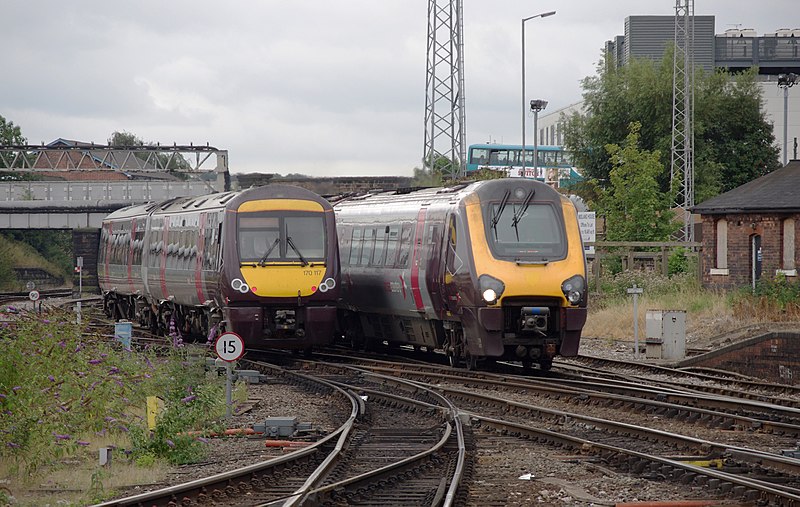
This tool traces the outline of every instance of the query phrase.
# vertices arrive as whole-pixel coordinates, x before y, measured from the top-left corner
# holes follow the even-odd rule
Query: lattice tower
[[[690,209],[694,204],[694,71],[694,0],[676,0],[675,10],[673,92],[671,158],[670,179],[671,189],[676,192],[675,205],[683,214],[683,227],[681,233],[681,240],[689,242],[695,240]]]
[[[463,11],[462,0],[428,0],[428,26],[426,80],[425,131],[423,166],[429,170],[436,164],[445,178],[453,179],[465,174],[466,162],[463,55]],[[447,164],[435,161],[447,159]]]

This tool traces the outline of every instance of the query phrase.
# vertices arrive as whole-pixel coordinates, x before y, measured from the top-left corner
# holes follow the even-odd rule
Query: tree
[[[641,123],[639,142],[643,150],[659,151],[663,171],[656,177],[662,192],[669,191],[671,143],[673,50],[670,46],[660,62],[644,59],[634,59],[620,69],[601,61],[596,75],[583,79],[585,114],[574,114],[565,121],[565,146],[574,152],[578,166],[582,168],[586,177],[595,179],[601,187],[607,186],[612,165],[609,152],[601,147],[624,143],[629,123]],[[771,127],[761,109],[762,99],[756,81],[756,69],[734,75],[721,70],[709,74],[698,68],[695,72],[695,201],[700,202],[717,194],[731,189],[779,167],[778,150]]]
[[[146,161],[151,163],[160,169],[164,169],[170,172],[179,171],[187,171],[191,169],[191,166],[180,153],[176,152],[169,154],[163,153],[155,153],[151,155],[143,152],[139,152],[134,155],[141,160]],[[131,133],[124,131],[114,131],[108,140],[108,145],[114,147],[134,148],[137,147],[156,147],[157,145],[152,142],[146,143],[137,136]],[[168,147],[163,149],[168,152]]]
[[[665,241],[681,226],[674,219],[674,213],[670,210],[671,198],[669,194],[661,192],[656,177],[665,170],[659,159],[660,155],[659,151],[647,151],[639,148],[641,126],[637,121],[628,126],[629,133],[622,146],[611,144],[607,145],[606,149],[611,167],[609,174],[609,184],[601,194],[598,205],[598,211],[606,217],[607,239],[611,241]]]
[[[1,114],[0,117],[0,144],[5,145],[22,145],[27,144],[27,139],[22,136],[20,127],[11,122],[6,120]]]
[[[35,159],[35,155],[21,151],[16,152],[10,151],[0,153],[0,180],[7,181],[36,180],[40,179],[40,176],[27,172],[18,172],[2,171],[2,169],[11,169],[23,167],[25,162],[30,163]],[[8,121],[0,114],[0,145],[23,145],[27,144],[27,139],[22,135],[20,127],[9,121]]]

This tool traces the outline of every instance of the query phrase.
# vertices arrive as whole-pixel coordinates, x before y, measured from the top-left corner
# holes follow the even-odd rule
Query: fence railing
[[[701,280],[701,271],[699,257],[702,242],[682,242],[678,241],[666,242],[645,242],[600,241],[596,242],[586,242],[585,246],[595,246],[595,254],[587,254],[587,262],[589,270],[589,276],[595,280],[595,290],[601,293],[602,260],[613,257],[620,259],[623,271],[634,270],[652,271],[667,276],[669,268],[669,259],[672,253],[679,249],[683,249],[685,257],[696,259],[697,272],[696,276]]]

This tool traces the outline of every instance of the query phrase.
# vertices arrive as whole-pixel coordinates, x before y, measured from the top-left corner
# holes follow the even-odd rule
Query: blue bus
[[[510,177],[524,177],[536,179],[557,187],[568,187],[583,179],[580,173],[573,164],[571,154],[562,147],[545,145],[537,147],[538,159],[538,164],[534,165],[533,160],[533,146],[525,145],[525,172],[522,174],[522,145],[494,144],[487,143],[469,145],[466,169],[468,174],[481,169],[502,170]]]

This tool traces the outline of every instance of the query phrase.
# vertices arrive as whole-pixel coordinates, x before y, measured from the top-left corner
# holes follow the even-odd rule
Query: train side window
[[[375,232],[376,232],[374,228],[367,228],[364,232],[364,237],[362,250],[359,265],[368,265],[374,250],[375,244]]]
[[[397,266],[403,268],[408,266],[408,262],[411,244],[412,228],[412,224],[406,223],[402,225],[400,241],[400,249],[397,264]]]
[[[386,257],[385,266],[396,266],[396,260],[398,256],[399,234],[399,228],[396,224],[388,227]]]
[[[363,233],[362,229],[358,228],[354,228],[352,232],[352,237],[351,246],[348,265],[357,265],[360,258],[362,245],[363,245]]]
[[[378,266],[383,265],[383,262],[386,250],[386,244],[388,229],[388,227],[379,227],[377,230],[375,245],[375,248],[372,259],[372,265]]]

